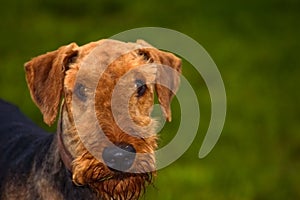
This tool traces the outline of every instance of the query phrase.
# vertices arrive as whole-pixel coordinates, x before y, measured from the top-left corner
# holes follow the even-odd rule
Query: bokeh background
[[[55,131],[43,124],[41,115],[31,100],[24,78],[23,64],[31,58],[74,41],[80,45],[96,40],[109,37],[120,32],[133,28],[149,26],[170,28],[186,34],[199,42],[211,56],[219,68],[225,84],[228,103],[226,123],[219,141],[211,153],[203,159],[198,159],[198,152],[207,129],[210,116],[210,101],[207,89],[201,77],[188,63],[184,62],[183,73],[188,79],[197,93],[200,105],[201,119],[198,135],[192,145],[182,157],[171,165],[159,171],[155,183],[142,199],[153,199],[174,200],[178,199],[233,200],[300,199],[300,94],[299,90],[300,68],[299,64],[300,42],[300,0],[263,0],[241,1],[236,0],[218,1],[208,0],[170,1],[154,0],[150,1],[72,0],[10,0],[0,5],[0,97],[18,105],[22,111],[34,121],[48,130]],[[176,132],[177,124],[180,123],[175,100],[174,119],[173,123],[167,125],[161,133],[161,146],[167,144]]]

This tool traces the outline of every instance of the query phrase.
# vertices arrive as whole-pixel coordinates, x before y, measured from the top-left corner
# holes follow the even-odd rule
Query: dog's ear
[[[50,126],[54,123],[57,115],[62,94],[64,77],[69,63],[72,62],[72,59],[77,56],[78,52],[76,49],[77,45],[74,43],[68,44],[70,45],[60,47],[59,49],[36,57],[31,60],[23,65],[25,66],[26,78],[30,93],[33,100],[43,114],[44,122]]]
[[[180,81],[181,67],[181,60],[173,54],[160,51],[159,55],[160,59],[160,62],[162,65],[158,67],[156,85],[155,86],[157,94],[158,99],[161,106],[166,119],[170,122],[171,120],[171,110],[170,106],[172,99],[177,91],[179,86]]]
[[[172,99],[177,91],[179,86],[180,81],[181,67],[181,60],[173,54],[166,52],[153,48],[146,48],[141,50],[140,54],[142,54],[148,62],[153,62],[158,64],[157,74],[155,87],[159,103],[160,103],[163,113],[167,121],[171,121],[171,110],[170,106]]]

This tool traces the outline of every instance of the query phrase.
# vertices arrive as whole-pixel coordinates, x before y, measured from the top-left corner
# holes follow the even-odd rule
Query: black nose
[[[135,159],[136,151],[132,145],[128,144],[118,144],[120,145],[111,146],[104,148],[102,155],[103,160],[110,169],[119,171],[123,171],[123,172],[129,169],[132,165]]]

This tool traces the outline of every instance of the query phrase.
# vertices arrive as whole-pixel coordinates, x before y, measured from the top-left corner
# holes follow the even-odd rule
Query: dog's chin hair
[[[151,185],[153,181],[153,179],[156,175],[156,171],[152,171],[148,169],[150,169],[149,162],[144,162],[144,164],[149,164],[145,166],[136,166],[142,169],[140,173],[128,173],[124,172],[113,171],[107,168],[104,164],[100,162],[95,159],[89,158],[90,154],[84,154],[83,156],[77,159],[73,163],[73,181],[77,186],[87,185],[96,192],[101,199],[106,200],[135,200],[139,198],[145,191],[146,186]]]
[[[139,198],[142,194],[144,194],[146,186],[147,186],[152,183],[153,177],[155,174],[155,172],[151,173],[132,174],[128,173],[118,173],[114,176],[110,178],[101,180],[102,181],[97,181],[90,183],[89,184],[89,185],[93,190],[97,192],[100,197],[105,200],[135,200]]]

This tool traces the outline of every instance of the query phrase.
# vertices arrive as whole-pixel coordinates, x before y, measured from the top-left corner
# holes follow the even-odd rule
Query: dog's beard
[[[103,178],[88,184],[92,189],[97,192],[100,197],[105,200],[136,200],[144,193],[146,186],[152,183],[153,177],[155,174],[155,172],[141,173],[131,173],[115,172],[113,176],[112,174],[103,177]]]
[[[145,189],[148,185],[152,184],[154,176],[156,175],[155,166],[155,161],[154,157],[149,155],[147,157],[136,162],[137,164],[132,167],[131,172],[122,172],[110,169],[103,163],[94,158],[88,152],[81,157],[77,159],[73,162],[73,180],[76,185],[87,185],[96,192],[101,199],[106,200],[136,200],[144,193]]]

